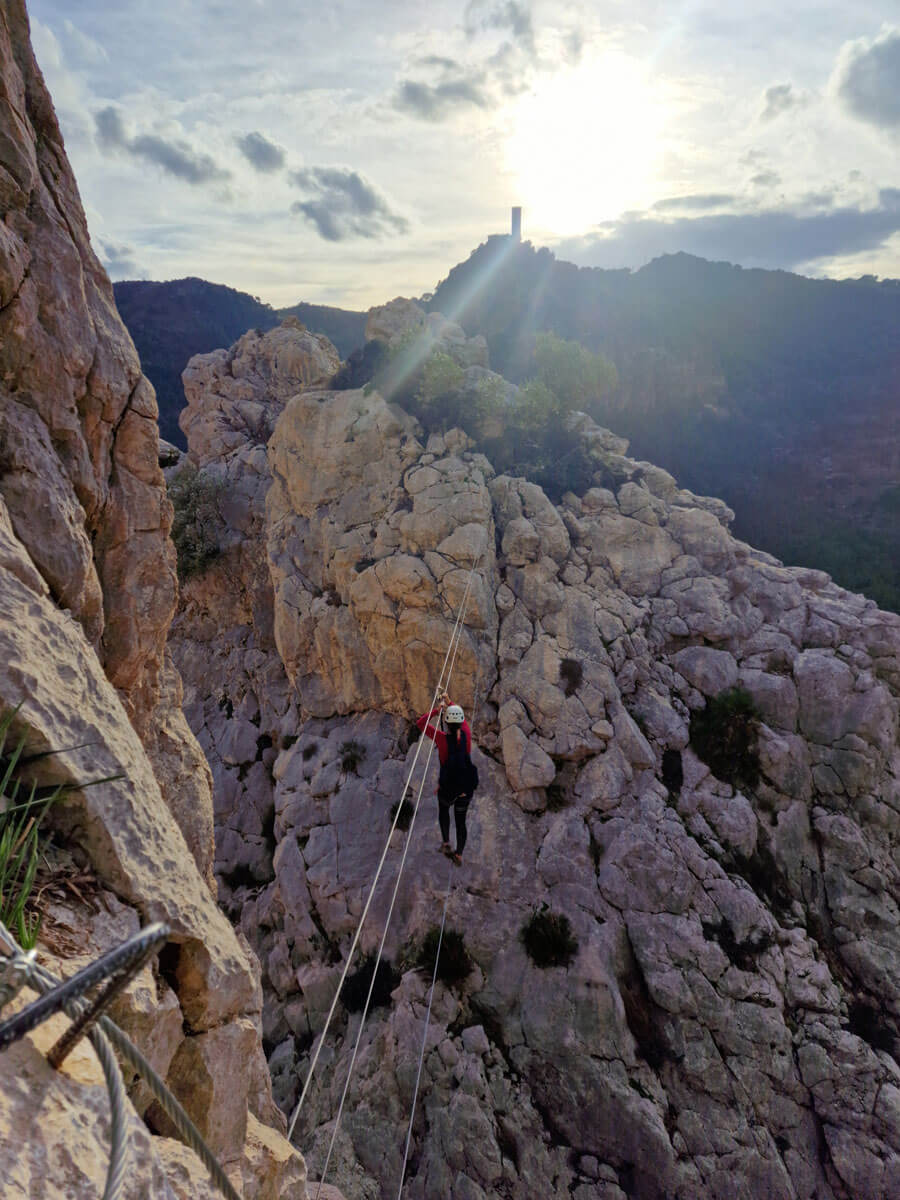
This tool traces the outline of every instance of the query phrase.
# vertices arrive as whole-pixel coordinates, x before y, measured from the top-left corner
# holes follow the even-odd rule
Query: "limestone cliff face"
[[[81,205],[52,106],[30,48],[27,16],[21,0],[0,2],[0,505],[0,712],[21,705],[16,723],[31,750],[58,750],[38,768],[40,782],[75,782],[115,775],[112,782],[76,793],[53,813],[58,836],[96,878],[97,902],[47,908],[45,957],[54,945],[63,974],[152,919],[168,920],[174,932],[160,971],[145,970],[116,1014],[175,1090],[249,1197],[303,1196],[304,1164],[269,1125],[284,1126],[274,1107],[257,1031],[261,1000],[254,958],[217,909],[212,893],[212,814],[209,769],[181,711],[181,681],[166,655],[165,642],[177,595],[174,552],[168,536],[172,514],[158,462],[155,398],[114,306],[111,286],[91,248]],[[91,1078],[69,1083],[49,1072],[33,1038],[15,1050],[14,1087],[4,1088],[0,1108],[0,1162],[4,1179],[31,1195],[93,1197],[106,1162],[106,1098]],[[134,1196],[205,1195],[204,1173],[192,1156],[144,1133],[137,1135],[140,1164],[128,1186]],[[132,1100],[143,1114],[149,1099],[137,1087]],[[147,1120],[157,1132],[164,1124],[150,1109]],[[42,1095],[48,1126],[33,1108]]]
[[[53,109],[32,54],[24,3],[8,0],[0,11],[0,119],[4,134],[0,149],[0,204],[4,213],[0,241],[0,490],[17,536],[47,584],[54,601],[78,621],[117,690],[156,765],[159,781],[204,874],[211,878],[211,827],[203,815],[208,809],[208,772],[180,712],[178,684],[165,658],[165,642],[177,595],[174,554],[167,536],[172,516],[158,462],[155,396],[115,307],[111,285],[90,245],[84,214]]]
[[[294,1104],[413,758],[408,719],[428,702],[470,564],[483,554],[450,691],[473,715],[480,778],[463,870],[451,875],[448,925],[462,932],[475,966],[463,984],[436,991],[406,1195],[413,1197],[772,1197],[844,1200],[900,1195],[898,842],[900,838],[900,619],[811,570],[787,567],[732,537],[725,504],[684,491],[664,470],[627,458],[625,442],[579,418],[596,463],[595,486],[554,506],[534,484],[497,474],[459,430],[424,442],[407,416],[374,393],[305,390],[284,404],[258,387],[253,399],[279,417],[268,445],[268,473],[232,547],[188,592],[171,647],[185,674],[188,715],[211,759],[216,780],[217,866],[226,908],[257,949],[263,966],[264,1030],[279,1104]],[[403,976],[387,1004],[368,1018],[331,1176],[352,1197],[396,1192],[428,984],[411,966],[426,930],[438,921],[450,867],[438,852],[432,777],[426,783],[386,951]],[[719,778],[698,755],[691,717],[738,683],[751,694],[760,717],[755,779]],[[359,1020],[342,1009],[299,1127],[313,1175],[321,1168]],[[537,968],[519,940],[524,923],[542,905],[569,918],[579,949],[569,967]],[[361,945],[376,949],[405,836],[396,832]],[[231,598],[266,586],[266,621],[236,610]],[[411,318],[396,305],[381,322],[391,336]],[[264,585],[241,564],[259,566],[264,543],[269,571]]]

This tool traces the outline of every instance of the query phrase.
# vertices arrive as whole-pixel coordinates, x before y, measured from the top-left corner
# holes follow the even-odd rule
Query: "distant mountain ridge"
[[[815,280],[781,271],[751,270],[681,254],[662,256],[636,272],[583,268],[556,259],[550,251],[492,236],[449,273],[426,304],[487,338],[493,368],[516,380],[529,372],[531,335],[544,329],[608,354],[618,368],[620,383],[597,416],[617,433],[630,437],[634,455],[663,465],[693,490],[722,496],[737,512],[736,533],[787,560],[804,562],[829,571],[844,585],[864,591],[889,608],[900,606],[900,280]]]
[[[156,390],[160,413],[160,436],[184,448],[187,444],[178,424],[178,415],[186,405],[180,375],[192,355],[228,346],[249,329],[269,330],[286,315],[294,315],[313,331],[326,334],[344,358],[363,341],[366,313],[305,303],[278,310],[242,291],[193,277],[165,282],[125,281],[113,284],[117,306],[138,350],[144,370]]]

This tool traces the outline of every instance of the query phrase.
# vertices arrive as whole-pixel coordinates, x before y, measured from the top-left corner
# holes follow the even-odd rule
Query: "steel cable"
[[[383,850],[359,921],[321,1034],[300,1096],[291,1119],[288,1130],[288,1140],[292,1139],[295,1126],[309,1090],[315,1069],[345,980],[389,850],[391,840],[403,807],[401,798]],[[438,697],[446,687],[445,676],[455,643],[460,634],[462,617],[467,606],[473,579],[484,550],[484,544],[470,571],[462,600],[429,711],[433,711],[436,706]],[[414,772],[421,751],[422,739],[420,739],[400,797],[405,796]],[[485,530],[485,545],[487,539]]]
[[[187,1145],[198,1155],[226,1200],[242,1200],[216,1157],[193,1122],[149,1062],[118,1026],[107,1017],[99,1015],[97,1004],[84,998],[84,993],[110,974],[110,969],[122,973],[125,963],[148,955],[147,947],[151,940],[158,941],[163,927],[151,926],[63,982],[35,962],[33,952],[23,953],[5,927],[0,922],[0,950],[7,953],[0,986],[0,998],[5,1004],[22,986],[30,985],[41,993],[40,999],[0,1027],[7,1030],[11,1025],[16,1036],[6,1039],[6,1047],[56,1012],[63,1011],[84,1034],[87,1022],[97,1019],[97,1027],[86,1032],[100,1060],[110,1097],[111,1115],[111,1154],[103,1200],[119,1200],[127,1161],[128,1100],[113,1046],[127,1063],[144,1078],[152,1094],[169,1117]],[[111,999],[107,988],[97,1000],[101,1002]]]

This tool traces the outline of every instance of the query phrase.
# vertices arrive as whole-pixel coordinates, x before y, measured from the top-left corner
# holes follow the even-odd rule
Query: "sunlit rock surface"
[[[427,981],[412,967],[424,933],[438,921],[449,882],[448,924],[462,933],[475,966],[461,986],[436,988],[405,1196],[481,1196],[873,1198],[900,1194],[897,860],[900,825],[900,619],[812,570],[787,567],[731,537],[726,505],[682,490],[668,473],[626,457],[627,444],[580,416],[578,427],[596,460],[595,486],[554,506],[535,485],[498,475],[460,431],[429,439],[376,393],[303,391],[300,378],[267,443],[271,487],[261,488],[218,562],[188,587],[171,646],[186,681],[187,714],[214,767],[218,871],[224,905],[258,952],[263,966],[263,1024],[276,1098],[287,1112],[294,1105],[417,748],[408,721],[428,704],[471,564],[483,547],[450,691],[473,719],[481,786],[471,809],[464,867],[455,873],[437,850],[436,763],[431,761],[385,952],[402,976],[388,1004],[373,1010],[365,1030],[328,1179],[353,1197],[396,1192],[425,1013]],[[693,748],[691,716],[736,683],[751,693],[760,715],[756,783],[718,779]],[[340,1007],[297,1131],[313,1176],[321,1172],[360,1017]],[[568,918],[579,948],[569,967],[537,968],[519,940],[524,923],[544,905]],[[396,831],[360,946],[376,949],[406,835]],[[399,334],[415,311],[395,303],[369,324]]]

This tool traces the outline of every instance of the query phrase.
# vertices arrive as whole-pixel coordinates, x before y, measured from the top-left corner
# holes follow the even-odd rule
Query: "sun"
[[[641,208],[650,200],[660,158],[665,112],[664,100],[639,64],[621,53],[607,52],[575,67],[544,78],[510,107],[511,127],[505,146],[507,166],[530,227],[562,235],[581,232],[628,209]]]

